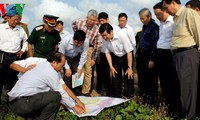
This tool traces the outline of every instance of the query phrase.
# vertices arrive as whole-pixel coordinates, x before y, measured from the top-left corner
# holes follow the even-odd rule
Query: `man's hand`
[[[117,72],[114,67],[111,67],[110,70],[112,74],[112,75],[114,78],[116,73],[117,75]]]
[[[17,52],[17,54],[18,58],[22,58],[21,57],[24,52],[20,50],[20,51]]]
[[[33,69],[36,65],[37,64],[33,64],[29,65],[26,69],[26,71]]]
[[[82,73],[82,69],[77,69],[78,77],[79,78],[80,78]]]
[[[85,112],[86,110],[84,103],[81,102],[80,99],[77,99],[76,101],[77,105],[79,105]]]
[[[77,114],[82,114],[86,113],[86,110],[82,109],[79,105],[75,105],[73,108]]]
[[[95,60],[91,60],[91,66],[95,65]]]
[[[151,61],[150,59],[148,66],[149,69],[152,69],[154,66],[154,61]]]
[[[66,69],[65,74],[67,77],[71,77],[72,75],[71,69],[69,68],[70,69]]]
[[[128,68],[125,74],[126,76],[128,73],[128,79],[133,79],[133,72],[132,68]]]

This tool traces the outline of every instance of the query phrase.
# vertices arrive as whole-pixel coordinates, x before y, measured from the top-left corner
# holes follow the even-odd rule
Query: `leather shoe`
[[[86,94],[82,94],[87,97],[91,97],[90,93],[84,93]]]

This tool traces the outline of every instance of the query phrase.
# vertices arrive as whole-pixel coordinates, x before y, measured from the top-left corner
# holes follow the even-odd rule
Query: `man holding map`
[[[70,88],[72,88],[72,74],[78,73],[78,77],[79,79],[82,74],[82,68],[85,63],[87,59],[87,54],[89,46],[89,41],[90,40],[86,39],[86,33],[84,31],[80,30],[76,30],[74,34],[74,36],[69,35],[69,36],[64,37],[60,44],[59,52],[63,53],[66,57],[67,61],[64,67],[65,69],[65,74],[64,78],[63,78],[65,82],[69,87]]]

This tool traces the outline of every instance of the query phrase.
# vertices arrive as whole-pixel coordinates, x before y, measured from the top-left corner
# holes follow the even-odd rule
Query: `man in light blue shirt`
[[[67,85],[71,88],[72,84],[71,85],[72,77],[71,79],[72,74],[78,73],[78,77],[79,79],[82,73],[82,68],[83,66],[86,62],[87,58],[87,54],[89,46],[89,41],[90,40],[86,39],[86,33],[84,31],[80,30],[76,30],[74,34],[74,36],[67,36],[62,40],[60,45],[59,52],[63,53],[66,57],[67,61],[65,64],[64,68],[66,69],[65,72],[64,80]]]
[[[61,102],[65,104],[69,107],[74,109],[77,113],[84,113],[84,110],[82,109],[77,105],[76,105],[74,101],[71,101],[69,96],[64,90],[59,80],[60,80],[61,77],[59,73],[58,73],[62,68],[65,64],[66,58],[65,60],[65,56],[61,53],[57,52],[51,52],[47,57],[47,61],[37,65],[37,66],[30,70],[25,73],[17,82],[13,88],[8,94],[9,96],[10,106],[13,111],[18,114],[25,117],[33,117],[38,116],[38,119],[44,120],[48,119],[49,120],[54,120],[55,118]]]
[[[125,72],[124,77],[128,84],[127,88],[128,96],[126,97],[130,98],[133,97],[134,93],[134,90],[133,85],[134,87],[133,79],[133,75],[132,64],[133,66],[132,59],[132,54],[133,48],[127,35],[123,30],[117,29],[113,29],[113,28],[109,23],[105,23],[100,26],[99,31],[102,36],[106,42],[105,47],[105,51],[107,60],[109,64],[112,75],[112,81],[114,97],[121,97],[121,93],[122,85],[121,87],[122,74],[122,70]]]

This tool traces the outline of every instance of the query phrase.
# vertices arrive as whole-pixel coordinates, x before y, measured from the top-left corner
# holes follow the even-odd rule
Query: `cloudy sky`
[[[123,12],[127,13],[128,17],[128,23],[133,27],[135,32],[136,32],[141,29],[142,24],[141,23],[139,19],[138,14],[139,10],[145,7],[150,9],[153,12],[152,7],[158,2],[162,0],[0,0],[0,4],[13,3],[11,4],[16,3],[25,4],[25,6],[23,12],[23,17],[22,22],[27,23],[29,28],[30,33],[34,27],[38,25],[42,24],[42,18],[44,14],[50,14],[58,16],[60,20],[64,21],[64,26],[66,30],[72,33],[71,22],[75,19],[83,18],[84,20],[86,17],[87,13],[90,9],[94,9],[98,11],[99,12],[106,12],[110,15],[109,16],[110,23],[114,24],[118,24],[117,18],[119,13]],[[189,0],[181,0],[183,6],[185,3]],[[153,18],[155,18],[154,14],[153,14]],[[0,19],[1,23],[2,19]],[[159,23],[158,20],[157,23]]]

